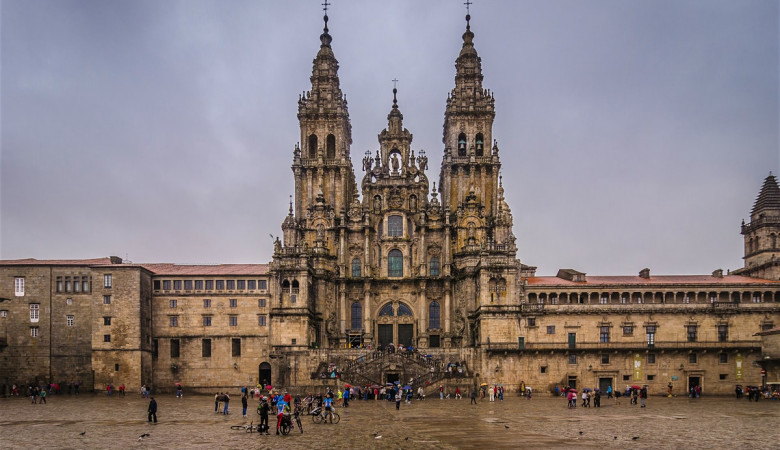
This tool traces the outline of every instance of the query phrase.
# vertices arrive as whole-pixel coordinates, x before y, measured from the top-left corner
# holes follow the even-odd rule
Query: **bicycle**
[[[302,423],[299,417],[299,411],[297,410],[292,414],[284,414],[280,426],[280,430],[283,435],[288,435],[294,428],[296,423],[301,433],[303,433]]]
[[[340,420],[340,415],[332,407],[331,411],[322,411],[321,408],[317,408],[311,412],[314,423],[318,424],[324,422],[322,421],[327,421],[326,415],[331,415],[331,423],[337,424]]]
[[[260,426],[254,426],[253,421],[248,425],[234,425],[230,426],[231,430],[243,430],[248,433],[251,433],[255,431],[258,431],[259,427]]]

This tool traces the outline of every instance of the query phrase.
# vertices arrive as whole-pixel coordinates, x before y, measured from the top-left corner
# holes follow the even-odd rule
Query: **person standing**
[[[444,390],[443,385],[440,385],[439,390],[440,395],[440,399],[444,399]]]
[[[177,383],[176,388],[176,395],[178,399],[181,399],[183,395],[183,389],[181,384],[179,383]]]
[[[594,407],[600,407],[600,400],[601,396],[600,391],[596,391],[594,394]]]
[[[495,400],[495,391],[493,387],[491,386],[488,391],[489,396],[489,400],[490,402],[494,402]]]
[[[460,389],[459,387],[456,387],[455,395],[455,399],[460,399],[462,398],[461,394]]]
[[[245,391],[241,398],[242,404],[242,414],[243,418],[247,418],[247,413],[246,415],[248,404],[248,400],[246,391]]]
[[[223,415],[228,415],[229,413],[229,404],[230,398],[228,393],[226,392],[225,392],[223,397],[224,405]]]
[[[607,392],[607,396],[609,400],[610,398],[611,400],[613,391],[612,392],[612,387],[613,386],[609,385],[606,392]]]
[[[475,388],[472,388],[470,394],[470,404],[477,404],[476,399],[476,392]]]
[[[221,397],[221,393],[217,393],[214,398],[215,402],[215,413],[219,413],[219,406]]]
[[[269,418],[270,407],[267,400],[267,397],[263,396],[260,404],[258,408],[261,420],[260,425],[258,428],[258,433],[265,432],[266,435],[270,435],[269,431],[268,416]]]
[[[125,395],[125,386],[122,382],[119,387],[120,396],[124,397]]]
[[[397,411],[400,410],[400,405],[402,397],[400,390],[398,391],[396,391],[395,398],[396,409]]]
[[[40,404],[45,404],[46,402],[46,397],[47,393],[46,389],[41,389],[40,394]]]
[[[345,408],[349,406],[350,393],[350,389],[346,387],[342,395],[343,403],[343,407]]]
[[[644,408],[647,396],[647,385],[644,385],[641,390],[639,394],[641,401],[641,407]]]
[[[148,422],[152,422],[157,423],[157,403],[154,397],[150,397],[150,402],[148,408]]]

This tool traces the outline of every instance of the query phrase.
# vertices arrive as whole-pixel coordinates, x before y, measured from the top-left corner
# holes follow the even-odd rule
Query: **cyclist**
[[[277,423],[276,434],[279,435],[280,433],[280,429],[285,412],[289,413],[290,411],[289,405],[282,400],[277,402],[277,419],[278,417]]]
[[[332,404],[333,398],[332,392],[329,392],[327,396],[325,397],[324,401],[325,409],[323,424],[326,423],[329,418],[332,424],[333,422],[333,417],[331,412],[332,408]]]
[[[258,433],[265,432],[266,435],[269,435],[268,429],[269,431],[268,419],[270,408],[266,397],[263,395],[261,402],[258,406],[258,411],[260,415],[261,419],[260,424],[258,427]]]

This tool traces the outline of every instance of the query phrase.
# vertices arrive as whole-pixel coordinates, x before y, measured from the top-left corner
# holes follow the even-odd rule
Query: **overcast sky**
[[[1,61],[0,258],[86,258],[115,255],[137,262],[217,263],[265,263],[272,257],[271,233],[278,236],[294,186],[290,164],[298,135],[297,96],[311,87],[309,79],[322,28],[321,1],[82,1],[2,0]],[[485,87],[495,92],[496,112],[493,134],[499,142],[507,200],[513,211],[519,258],[545,275],[571,267],[592,274],[635,274],[646,266],[655,274],[694,274],[742,267],[743,241],[739,231],[769,171],[780,172],[778,132],[778,3],[774,1],[476,1],[471,8],[475,47],[482,59]],[[465,27],[463,0],[332,1],[329,24],[343,92],[347,95],[353,131],[352,158],[358,172],[364,151],[378,149],[377,134],[385,127],[392,102],[392,78],[398,78],[399,104],[415,150],[425,149],[430,159],[429,177],[436,181],[441,162],[443,113]]]

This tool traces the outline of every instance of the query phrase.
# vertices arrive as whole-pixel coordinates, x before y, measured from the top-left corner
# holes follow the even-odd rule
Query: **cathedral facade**
[[[103,390],[107,384],[172,389],[175,382],[203,391],[258,384],[310,390],[340,382],[364,385],[396,381],[467,386],[483,382],[504,384],[512,389],[527,385],[543,391],[562,385],[603,387],[642,383],[659,392],[672,382],[681,391],[698,384],[711,392],[730,393],[736,384],[760,384],[761,339],[755,334],[780,325],[780,188],[774,175],[766,178],[747,224],[741,225],[745,243],[745,267],[732,273],[688,276],[658,276],[645,269],[635,276],[591,276],[574,269],[561,269],[555,277],[541,277],[518,259],[512,213],[503,190],[499,146],[493,134],[494,94],[483,87],[482,68],[467,17],[452,90],[446,100],[439,177],[432,175],[433,159],[413,147],[413,134],[405,127],[395,88],[386,128],[378,134],[378,149],[364,154],[357,174],[351,156],[351,125],[326,18],[318,52],[313,62],[311,88],[298,99],[299,141],[291,156],[295,192],[270,264],[224,265],[128,264],[117,258],[45,261],[30,259],[0,262],[0,384],[52,381]],[[412,356],[386,352],[389,347],[415,350]]]

